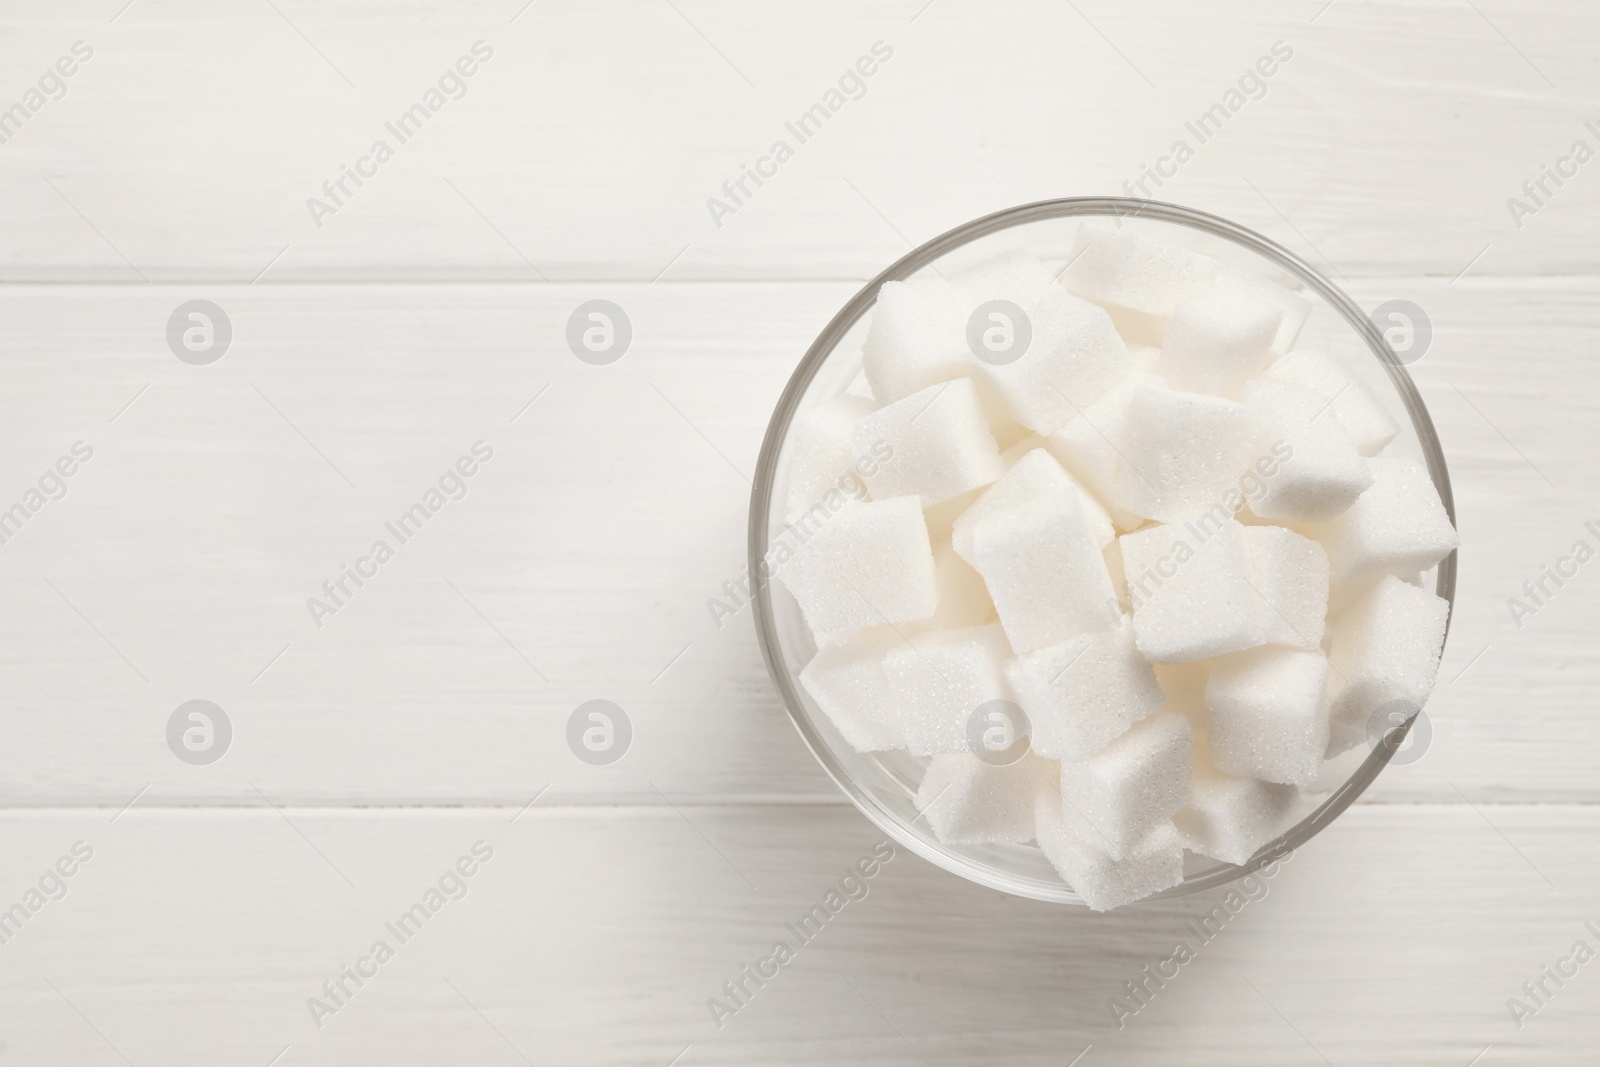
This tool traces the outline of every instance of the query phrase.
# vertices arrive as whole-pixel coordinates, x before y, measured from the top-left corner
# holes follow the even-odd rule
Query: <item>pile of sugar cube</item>
[[[1086,222],[1062,270],[1011,252],[946,277],[936,272],[882,286],[865,336],[858,384],[798,413],[785,446],[787,527],[799,544],[774,572],[796,601],[818,651],[798,676],[805,691],[853,748],[929,757],[915,806],[945,844],[1035,843],[1075,892],[1096,911],[1127,903],[1182,882],[1186,852],[1241,865],[1274,838],[1327,759],[1366,741],[1374,715],[1422,707],[1435,679],[1449,607],[1420,581],[1458,542],[1426,465],[1385,451],[1399,430],[1384,406],[1328,356],[1295,348],[1313,304],[1290,286],[1128,227]]]

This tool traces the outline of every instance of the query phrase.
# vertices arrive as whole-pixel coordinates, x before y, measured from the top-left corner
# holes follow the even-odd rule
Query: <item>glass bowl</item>
[[[1300,289],[1314,308],[1295,348],[1315,349],[1333,360],[1382,404],[1401,430],[1384,455],[1408,455],[1425,461],[1453,524],[1456,517],[1446,465],[1431,419],[1402,361],[1380,330],[1349,296],[1293,253],[1249,229],[1219,217],[1178,205],[1119,197],[1079,197],[1044,201],[1010,208],[956,227],[907,254],[858,291],[826,326],[800,362],[776,406],[763,443],[752,491],[749,530],[749,570],[758,577],[775,537],[783,535],[788,431],[797,413],[847,390],[861,373],[866,318],[884,282],[911,278],[925,271],[959,269],[1009,250],[1025,250],[1056,271],[1064,265],[1080,222],[1088,219],[1134,227]],[[928,759],[897,752],[855,752],[798,683],[798,674],[816,651],[796,602],[781,584],[756,577],[756,627],[766,666],[797,730],[827,772],[861,812],[894,841],[954,874],[1010,894],[1060,903],[1083,903],[1034,844],[947,845],[938,841],[912,802]],[[1325,765],[1320,781],[1303,792],[1293,825],[1240,866],[1186,854],[1184,881],[1147,899],[1170,898],[1210,889],[1246,875],[1308,840],[1354,802],[1398,751],[1414,718],[1371,747],[1359,746]],[[1454,551],[1429,573],[1437,594],[1453,604],[1457,560]]]

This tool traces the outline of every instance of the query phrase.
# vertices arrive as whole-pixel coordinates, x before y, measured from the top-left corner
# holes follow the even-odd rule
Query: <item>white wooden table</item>
[[[102,0],[44,6],[15,1],[0,11],[0,107],[23,103],[0,145],[0,511],[25,503],[0,551],[0,906],[39,904],[0,944],[0,1064],[1141,1064],[1580,1064],[1600,1046],[1600,964],[1561,964],[1579,939],[1600,951],[1600,718],[1594,701],[1600,562],[1586,564],[1518,626],[1506,604],[1597,521],[1600,162],[1575,162],[1575,141],[1600,150],[1600,13],[1581,0],[1315,0],[1224,4],[879,0],[762,8],[703,0],[604,3]],[[1459,597],[1423,759],[1391,770],[1118,1027],[1110,1004],[1224,898],[1221,892],[1097,916],[996,895],[900,853],[840,915],[719,1029],[706,1006],[879,840],[806,753],[767,684],[747,610],[717,628],[705,603],[742,570],[748,481],[770,408],[805,345],[858,284],[912,245],[980,213],[1049,196],[1123,192],[1280,40],[1293,53],[1157,193],[1255,226],[1320,265],[1367,307],[1400,297],[1426,308],[1435,337],[1414,370],[1449,454],[1463,538]],[[622,306],[634,333],[623,359],[592,367],[566,348],[568,316],[594,298]],[[568,717],[595,698],[625,709],[634,737],[620,762],[589,767],[567,747]],[[168,348],[168,316],[193,299],[222,307],[233,333],[222,359],[193,366]],[[173,710],[199,698],[224,708],[233,737],[216,763],[180,761],[167,742]],[[381,566],[359,561],[480,440],[493,455]],[[890,55],[804,144],[786,130],[879,43]],[[706,206],[782,137],[795,151],[729,213]],[[306,604],[348,564],[370,572],[318,626]],[[437,910],[403,941],[387,928],[444,879]],[[440,107],[403,142],[386,129],[433,87]],[[306,206],[349,165],[368,171],[328,212]],[[45,474],[80,441],[93,455],[58,482]]]

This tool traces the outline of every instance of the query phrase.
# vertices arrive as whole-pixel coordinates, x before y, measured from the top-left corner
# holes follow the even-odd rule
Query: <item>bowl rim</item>
[[[818,762],[859,811],[895,841],[943,869],[1002,892],[1053,902],[1083,904],[1064,880],[1056,884],[1005,874],[906,832],[901,820],[878,803],[837,760],[806,714],[778,642],[769,581],[761,579],[761,565],[769,545],[771,503],[779,456],[806,390],[839,343],[873,305],[884,282],[905,279],[955,249],[1001,231],[1041,221],[1072,217],[1141,218],[1173,223],[1230,240],[1270,260],[1321,296],[1360,336],[1388,374],[1409,415],[1433,481],[1452,525],[1457,521],[1446,461],[1431,417],[1404,364],[1372,320],[1348,294],[1296,254],[1255,231],[1217,215],[1173,203],[1125,197],[1085,196],[1037,201],[997,211],[952,228],[908,252],[860,288],[829,321],[805,353],[780,395],[764,437],[752,485],[748,533],[748,550],[757,637],[767,669],[793,725]],[[1143,899],[1157,900],[1189,895],[1233,882],[1291,853],[1323,829],[1356,800],[1386,766],[1415,722],[1415,715],[1374,747],[1362,764],[1312,811],[1241,864],[1219,866]],[[1458,548],[1438,564],[1435,593],[1449,603],[1445,640],[1453,614]]]

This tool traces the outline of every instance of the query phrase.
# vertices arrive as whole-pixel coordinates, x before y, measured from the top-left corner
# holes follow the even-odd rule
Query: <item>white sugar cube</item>
[[[1206,736],[1202,733],[1194,737],[1195,761],[1192,792],[1186,805],[1172,818],[1186,849],[1231,864],[1243,864],[1278,834],[1298,795],[1297,788],[1229,774],[1216,768],[1210,760]]]
[[[906,750],[916,756],[971,751],[969,725],[982,706],[992,701],[1012,699],[1002,673],[1002,665],[1012,654],[998,625],[908,635],[910,640],[887,652],[883,665],[893,703],[902,720],[900,724]]]
[[[1119,860],[1155,827],[1167,821],[1187,802],[1191,789],[1193,754],[1189,719],[1175,712],[1160,712],[1143,720],[1087,760],[1061,764],[1061,793],[1063,804],[1077,811],[1095,831],[1091,841]]]
[[[790,429],[784,451],[792,455],[787,471],[786,519],[793,522],[832,492],[858,500],[865,498],[865,488],[857,472],[849,436],[856,422],[877,408],[871,399],[844,394],[798,413]]]
[[[1265,372],[1266,378],[1309,388],[1331,402],[1342,426],[1363,456],[1374,456],[1399,433],[1395,422],[1372,395],[1329,358],[1306,351],[1293,351],[1280,356]]]
[[[1014,314],[996,310],[988,312],[995,323],[982,335],[973,356],[976,373],[1004,402],[1020,423],[1037,433],[1049,433],[1075,417],[1132,371],[1132,362],[1105,309],[1076,297],[1052,285],[1035,304],[1021,311],[1027,322],[1013,322]],[[1002,351],[990,352],[981,338],[995,336],[1003,343]]]
[[[1131,531],[1146,520],[1123,504],[1131,492],[1130,482],[1139,476],[1128,465],[1120,443],[1126,438],[1133,396],[1145,386],[1160,386],[1159,379],[1146,375],[1134,374],[1108,391],[1078,416],[1048,436],[1047,447],[1069,472],[1096,496],[1118,529]]]
[[[1133,605],[1128,590],[1121,551],[1114,541],[1102,549],[1102,556],[1106,563],[1108,572],[1116,597],[1116,607],[1121,615],[1131,615]]]
[[[1036,802],[1043,791],[1053,790],[1056,764],[1026,752],[1016,763],[995,765],[967,752],[933,756],[914,801],[941,842],[948,844],[1020,843],[1034,838]]]
[[[1055,333],[1048,329],[1040,333],[1041,325],[1058,320],[1060,314],[1040,312],[1041,305],[1064,295],[1050,271],[1035,257],[1019,251],[1006,252],[955,273],[951,278],[962,325],[963,375],[973,377],[993,434],[1004,450],[1031,432],[1018,417],[1020,409],[1009,401],[1016,388],[1012,383],[1004,389],[986,361],[975,357],[974,344],[992,358],[1006,359],[1012,352],[1049,351]],[[1002,309],[983,306],[994,300],[1004,300],[1022,311],[1020,316],[1013,312],[994,317]],[[1091,360],[1086,356],[1082,362],[1086,368]]]
[[[965,344],[965,320],[957,294],[947,279],[931,273],[905,281],[888,281],[880,288],[863,345],[864,372],[874,394],[880,404],[889,404],[936,384],[971,374]]]
[[[1031,748],[1042,756],[1065,761],[1079,761],[1094,755],[1162,705],[1163,693],[1149,664],[1134,646],[1132,628],[1127,619],[1115,629],[1081,636],[1019,656],[1004,666],[1005,677],[1031,724]]]
[[[961,313],[964,334],[974,312],[984,303],[995,300],[1006,300],[1031,311],[1048,290],[1057,288],[1053,274],[1036,257],[1019,250],[1010,250],[955,272],[950,279]]]
[[[1127,347],[1135,372],[1149,374],[1154,373],[1161,354],[1161,348],[1153,346],[1133,343],[1128,343]]]
[[[1126,226],[1119,228],[1097,223],[1085,223],[1080,229],[1060,281],[1069,292],[1107,307],[1128,339],[1143,344],[1158,344],[1178,304],[1210,287],[1221,266],[1214,258],[1168,243]]]
[[[1312,302],[1298,291],[1276,281],[1259,275],[1229,272],[1218,276],[1211,292],[1222,302],[1238,307],[1254,307],[1273,310],[1281,315],[1280,326],[1270,348],[1275,355],[1290,351],[1312,310]]]
[[[1042,851],[1059,873],[1092,910],[1103,911],[1132,902],[1183,882],[1183,851],[1179,834],[1171,822],[1163,823],[1129,849],[1122,859],[1114,859],[1101,847],[1079,817],[1056,796],[1045,791],[1036,803],[1036,838]]]
[[[928,629],[961,629],[979,626],[994,621],[994,608],[982,578],[948,543],[939,543],[933,549],[938,596],[938,607],[933,616],[916,626]]]
[[[1386,712],[1398,711],[1403,720],[1425,704],[1436,677],[1449,615],[1449,602],[1398,578],[1387,575],[1332,622],[1329,646],[1332,737],[1331,752],[1338,753],[1367,738],[1370,718],[1381,708],[1385,709],[1384,727],[1395,724]]]
[[[937,586],[932,551],[918,498],[907,496],[846,507],[810,534],[788,560],[777,559],[777,577],[795,597],[817,642],[838,643],[868,627],[925,619],[937,609]]]
[[[1274,526],[1243,526],[1241,531],[1250,560],[1250,582],[1263,604],[1263,626],[1267,644],[1320,649],[1326,619],[1329,584],[1328,557],[1320,544],[1286,528]]]
[[[1012,649],[1021,654],[1089,632],[1107,629],[1116,622],[1115,595],[1091,522],[1075,494],[1049,494],[994,513],[979,522],[972,536],[972,562],[985,581]]]
[[[1328,662],[1321,652],[1267,646],[1222,657],[1214,665],[1207,684],[1208,734],[1211,758],[1217,767],[1230,773],[1282,784],[1304,784],[1315,780],[1328,746],[1329,722],[1326,698]]]
[[[1427,468],[1417,460],[1401,457],[1378,457],[1367,461],[1374,480],[1349,508],[1329,522],[1309,529],[1328,551],[1331,581],[1338,583],[1372,579],[1384,574],[1413,574],[1432,567],[1457,547],[1458,539]]]
[[[1259,374],[1270,361],[1283,316],[1281,311],[1255,301],[1225,298],[1225,292],[1213,287],[1179,305],[1167,330],[1155,371],[1174,389],[1236,399],[1244,383]]]
[[[887,447],[889,454],[872,473],[861,472],[874,500],[916,493],[927,507],[997,480],[1004,472],[997,447],[972,380],[964,378],[935,385],[887,405],[857,422],[849,438],[854,454],[879,454]]]
[[[1152,667],[1163,694],[1162,708],[1183,714],[1190,719],[1191,725],[1203,729],[1206,721],[1205,687],[1212,665],[1212,660],[1196,660],[1177,664],[1153,663]]]
[[[1046,449],[1034,448],[1014,460],[1005,474],[989,488],[955,520],[952,529],[952,543],[957,553],[969,561],[973,559],[972,540],[978,525],[986,518],[1029,501],[1055,494],[1073,496],[1078,500],[1086,523],[1096,544],[1103,546],[1111,542],[1115,535],[1110,518],[1095,498],[1074,479]]]
[[[1263,644],[1266,638],[1260,601],[1250,582],[1250,562],[1241,525],[1233,520],[1206,517],[1181,524],[1156,525],[1118,538],[1132,605],[1137,647],[1152,660],[1172,663],[1209,658]]]
[[[1046,447],[1046,439],[1040,435],[1029,432],[1016,442],[1002,450],[1002,460],[1008,470],[1030,452],[1038,448]]]
[[[1145,517],[1171,523],[1222,507],[1229,515],[1244,502],[1239,483],[1260,452],[1260,424],[1255,414],[1242,404],[1217,397],[1171,390],[1145,384],[1132,393],[1120,453],[1130,470],[1123,478],[1118,504]]]
[[[1330,622],[1330,631],[1332,621],[1345,612],[1358,601],[1368,594],[1380,579],[1369,578],[1330,584],[1329,592],[1327,618]],[[1433,582],[1425,583],[1421,573],[1407,573],[1395,576],[1417,588],[1426,588],[1432,591],[1437,585]]]
[[[961,494],[934,505],[924,508],[924,515],[929,531],[930,539],[936,543],[941,542],[949,543],[955,521],[986,492],[987,487],[980,487]]]
[[[1327,522],[1348,509],[1374,481],[1367,462],[1345,432],[1333,404],[1304,386],[1258,379],[1244,385],[1244,401],[1256,414],[1264,427],[1262,440],[1269,448],[1272,461],[1270,472],[1260,471],[1259,488],[1249,494],[1252,511],[1263,518],[1299,522]]]
[[[896,708],[882,665],[887,653],[904,642],[890,627],[865,632],[843,646],[822,648],[799,674],[799,681],[843,737],[854,749],[861,752],[889,750],[904,747],[901,725],[903,718]]]

